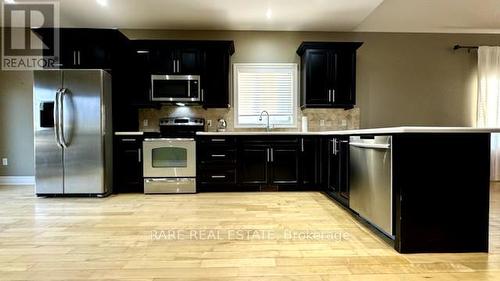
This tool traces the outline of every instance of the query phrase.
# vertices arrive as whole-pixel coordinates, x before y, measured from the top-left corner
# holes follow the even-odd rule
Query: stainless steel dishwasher
[[[393,237],[393,211],[392,188],[392,136],[352,136],[350,139],[350,196],[349,207],[373,225],[386,234]]]

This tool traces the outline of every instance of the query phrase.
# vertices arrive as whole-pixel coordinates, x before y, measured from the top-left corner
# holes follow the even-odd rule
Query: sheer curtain
[[[487,127],[496,128],[500,127],[500,47],[494,47],[480,46],[478,52],[478,121],[477,123],[478,127]],[[493,134],[491,142],[491,169],[490,174],[492,180],[499,181],[500,179],[500,134]]]

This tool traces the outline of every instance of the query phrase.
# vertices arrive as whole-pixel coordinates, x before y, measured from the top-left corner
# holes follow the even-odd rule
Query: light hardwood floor
[[[0,280],[111,280],[116,279],[139,280],[391,280],[500,280],[500,184],[492,186],[490,253],[400,255],[348,215],[344,210],[320,193],[233,193],[147,196],[138,194],[112,196],[104,199],[88,198],[37,198],[32,195],[32,187],[0,187]],[[197,240],[152,240],[152,231],[157,234],[172,229],[193,229],[222,230],[223,239]],[[344,239],[291,240],[280,235],[287,230],[310,230],[345,234]],[[258,241],[259,236],[252,236],[252,240],[224,239],[230,231],[240,229],[273,231],[275,237]]]

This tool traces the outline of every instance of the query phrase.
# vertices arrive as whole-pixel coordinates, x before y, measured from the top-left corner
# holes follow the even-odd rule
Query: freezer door
[[[63,86],[64,92],[62,98],[63,124],[61,132],[62,137],[62,141],[65,147],[64,154],[64,172],[65,180],[64,184],[65,194],[101,194],[105,193],[104,187],[103,136],[102,106],[103,84],[102,78],[103,72],[99,70],[65,70],[63,74]]]
[[[57,104],[56,97],[58,90],[62,85],[62,71],[34,71],[34,103],[33,107],[34,113],[35,160],[35,168],[36,194],[40,195],[49,194],[61,194],[64,192],[63,183],[63,150],[58,144],[56,138],[56,123]]]

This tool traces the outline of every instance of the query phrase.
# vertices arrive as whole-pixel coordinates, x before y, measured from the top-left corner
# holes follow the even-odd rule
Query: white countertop
[[[270,135],[345,135],[368,134],[388,134],[411,133],[500,133],[500,128],[483,128],[461,127],[431,127],[409,126],[405,126],[403,127],[395,127],[379,128],[367,129],[347,130],[331,131],[309,132],[277,131],[265,132],[267,131],[251,132],[243,132],[239,131],[235,132],[198,132],[197,135],[217,136],[218,135]]]

